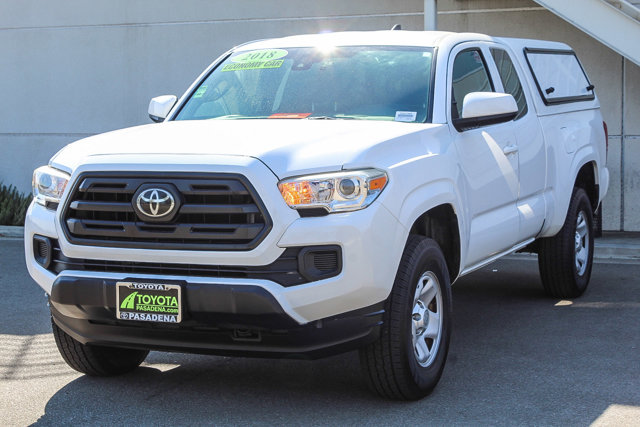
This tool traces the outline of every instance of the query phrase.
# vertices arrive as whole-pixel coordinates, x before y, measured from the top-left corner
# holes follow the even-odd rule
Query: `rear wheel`
[[[557,298],[574,298],[580,296],[587,288],[590,278],[592,268],[594,244],[593,221],[593,215],[590,201],[585,191],[581,188],[575,188],[571,200],[564,225],[560,231],[553,237],[541,239],[539,246],[538,261],[542,282],[546,293]]]
[[[96,346],[83,344],[73,338],[56,325],[52,318],[53,334],[59,351],[66,363],[72,368],[82,373],[92,376],[112,376],[127,373],[138,367],[144,360],[150,351],[146,350],[140,350],[101,346]]]
[[[360,350],[361,363],[366,378],[371,389],[383,397],[399,400],[416,400],[429,394],[437,384],[443,371],[448,351],[451,328],[451,293],[449,276],[444,256],[435,240],[416,235],[411,235],[404,251],[391,294],[386,305],[386,315],[379,340]]]

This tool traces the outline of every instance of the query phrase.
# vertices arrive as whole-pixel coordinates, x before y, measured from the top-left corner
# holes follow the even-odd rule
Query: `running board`
[[[515,252],[525,247],[531,243],[535,241],[535,238],[531,238],[527,240],[518,244],[507,250],[497,254],[485,260],[471,266],[463,270],[460,274],[460,277],[477,270],[485,266],[494,262],[500,258]]]

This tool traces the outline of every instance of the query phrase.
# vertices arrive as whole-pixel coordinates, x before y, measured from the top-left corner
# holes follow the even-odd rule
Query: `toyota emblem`
[[[139,212],[150,218],[160,218],[165,217],[171,214],[176,206],[176,202],[174,196],[167,190],[160,188],[148,188],[140,193],[137,198],[136,203]]]

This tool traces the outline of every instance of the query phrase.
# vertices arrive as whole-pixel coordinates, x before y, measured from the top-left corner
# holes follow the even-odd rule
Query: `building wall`
[[[70,142],[92,134],[149,122],[146,111],[150,97],[162,94],[181,94],[198,74],[216,57],[232,46],[249,40],[302,33],[326,31],[386,29],[399,22],[406,29],[419,30],[423,28],[423,0],[357,0],[245,0],[234,2],[218,0],[151,0],[96,2],[80,0],[13,0],[0,3],[0,111],[0,181],[15,184],[22,192],[30,189],[31,170],[47,161],[59,148]],[[640,123],[637,119],[640,109],[640,69],[617,54],[529,0],[439,0],[439,29],[458,31],[476,31],[495,35],[537,38],[565,41],[575,48],[596,88],[610,133],[609,164],[612,180],[604,208],[604,228],[608,230],[640,230]]]
[[[390,29],[396,22],[413,29],[422,28],[422,1],[354,0],[244,0],[240,1],[206,0],[113,0],[106,2],[78,0],[8,0],[0,2],[0,144],[3,153],[12,153],[0,157],[0,181],[15,184],[21,191],[30,191],[31,170],[44,163],[65,144],[89,135],[148,122],[147,109],[150,97],[165,94],[180,95],[208,64],[231,47],[249,40],[320,31]]]

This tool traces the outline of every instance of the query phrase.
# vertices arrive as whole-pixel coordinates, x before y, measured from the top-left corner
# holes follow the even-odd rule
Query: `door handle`
[[[518,146],[516,145],[508,145],[503,148],[503,153],[506,155],[517,153],[519,150]]]

